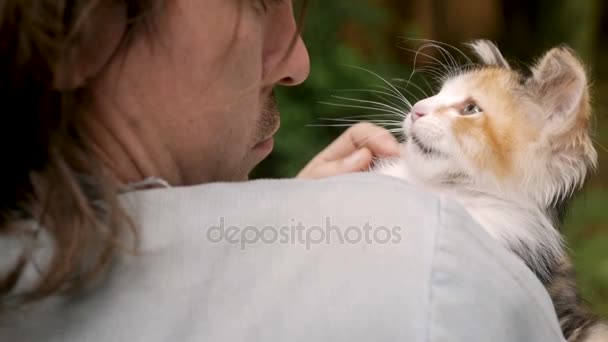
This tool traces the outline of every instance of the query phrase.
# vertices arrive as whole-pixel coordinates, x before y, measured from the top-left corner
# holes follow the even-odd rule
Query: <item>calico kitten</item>
[[[403,129],[406,139],[402,159],[381,161],[374,171],[394,176],[447,195],[459,202],[489,234],[521,258],[547,288],[553,301],[564,335],[568,341],[608,341],[608,326],[590,313],[578,295],[572,267],[564,249],[560,230],[569,201],[582,185],[588,171],[596,167],[597,155],[590,136],[591,110],[586,72],[584,66],[571,50],[565,47],[552,49],[541,58],[528,75],[513,70],[495,45],[487,41],[476,41],[470,45],[483,64],[447,77],[438,93],[415,104],[404,120]]]

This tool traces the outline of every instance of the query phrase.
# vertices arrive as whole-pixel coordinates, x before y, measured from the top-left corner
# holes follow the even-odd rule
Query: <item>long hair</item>
[[[94,41],[107,27],[99,21],[108,6],[115,6],[126,12],[126,25],[119,44],[109,59],[115,58],[120,50],[127,48],[133,36],[142,32],[155,33],[151,18],[164,0],[0,0],[0,157],[3,161],[0,167],[0,241],[15,241],[17,252],[2,251],[0,258],[0,313],[11,307],[57,294],[65,294],[85,288],[99,278],[110,265],[117,250],[136,252],[138,231],[119,204],[117,195],[118,185],[97,160],[82,133],[83,117],[92,101],[87,81],[73,88],[57,87],[57,80],[65,78],[65,60],[84,39]],[[301,31],[307,0],[301,0],[297,35]],[[37,270],[35,279],[25,279],[28,267]],[[298,39],[295,35],[288,54]],[[101,23],[91,31],[91,23]]]
[[[121,6],[126,13],[127,24],[119,46],[127,44],[135,27],[141,24],[152,9],[153,0],[2,0],[0,4],[0,112],[2,116],[0,127],[0,153],[3,161],[0,170],[0,239],[12,239],[21,243],[18,255],[2,254],[3,264],[12,264],[8,272],[0,273],[0,310],[5,309],[9,303],[19,303],[36,300],[55,293],[72,291],[84,287],[106,269],[129,222],[117,202],[116,189],[92,155],[78,128],[79,122],[90,101],[86,83],[73,89],[62,89],[55,84],[65,70],[60,66],[84,34],[86,23],[94,22],[102,9],[108,6]],[[50,243],[52,251],[48,260],[34,260],[39,240],[45,237]],[[40,266],[37,279],[32,285],[19,286],[25,268]]]

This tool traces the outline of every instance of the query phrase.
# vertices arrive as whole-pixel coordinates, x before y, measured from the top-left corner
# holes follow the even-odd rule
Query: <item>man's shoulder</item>
[[[287,180],[262,180],[237,184],[217,184],[136,192],[123,197],[125,205],[141,230],[141,256],[122,255],[108,278],[94,296],[51,309],[53,314],[45,316],[46,324],[32,329],[26,320],[19,320],[7,330],[8,336],[51,336],[50,341],[84,341],[82,326],[90,327],[86,336],[120,336],[114,340],[142,339],[157,341],[169,335],[181,340],[235,341],[326,340],[339,341],[382,340],[433,341],[561,341],[559,329],[548,295],[526,266],[494,241],[459,207],[452,202],[386,176],[360,174],[315,181]]]
[[[267,201],[271,199],[282,199],[281,203],[290,203],[301,197],[323,199],[339,199],[338,203],[347,203],[351,200],[358,201],[367,201],[371,207],[379,203],[400,206],[399,199],[415,198],[418,202],[438,203],[439,199],[438,195],[394,177],[373,173],[354,173],[340,176],[317,180],[291,179],[261,179],[252,181],[233,183],[212,183],[190,186],[147,190],[134,192],[123,195],[123,199],[129,202],[183,201],[188,200],[201,203],[223,199],[236,198],[240,200],[251,200],[263,197]]]
[[[242,330],[219,331],[224,340],[240,340],[231,335],[266,326],[259,316],[250,316],[238,309],[245,300],[259,310],[294,319],[267,328],[274,336],[311,337],[319,339],[348,340],[355,336],[365,340],[383,336],[387,339],[472,341],[559,340],[559,330],[548,295],[525,265],[488,236],[459,205],[442,197],[394,178],[373,174],[354,174],[315,181],[295,180],[260,180],[236,184],[213,184],[140,193],[143,224],[146,230],[145,245],[151,250],[164,250],[171,254],[170,260],[190,261],[177,267],[173,264],[162,273],[178,280],[193,274],[209,283],[222,283],[223,292],[244,296],[216,298],[218,307],[231,307],[231,315],[238,315],[238,322],[252,322]],[[289,298],[289,305],[280,304],[275,298]],[[210,330],[221,325],[218,321],[204,326]],[[521,331],[522,338],[507,335],[511,331]]]

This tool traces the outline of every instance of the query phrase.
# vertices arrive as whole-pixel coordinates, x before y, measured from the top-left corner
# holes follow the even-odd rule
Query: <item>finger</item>
[[[314,179],[327,177],[354,172],[363,171],[368,170],[372,163],[373,157],[371,151],[366,148],[362,148],[341,159],[329,161],[319,161],[308,166],[297,176],[300,178],[310,178]]]
[[[351,127],[346,131],[323,151],[318,156],[328,161],[344,158],[360,148],[365,147],[369,149],[374,156],[395,156],[399,154],[399,149],[397,140],[385,129],[370,123],[360,123]]]
[[[363,146],[370,150],[373,156],[384,157],[390,157],[399,156],[400,152],[399,144],[396,138],[386,130],[381,128],[382,131],[379,132],[374,135],[367,135],[369,136],[358,138],[364,143]]]

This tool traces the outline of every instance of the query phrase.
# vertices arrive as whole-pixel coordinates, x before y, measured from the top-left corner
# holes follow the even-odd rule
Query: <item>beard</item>
[[[280,125],[280,114],[277,103],[276,97],[273,90],[265,100],[262,106],[261,115],[259,119],[256,124],[256,133],[255,137],[254,146],[259,143],[271,137],[276,131]]]

